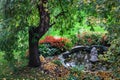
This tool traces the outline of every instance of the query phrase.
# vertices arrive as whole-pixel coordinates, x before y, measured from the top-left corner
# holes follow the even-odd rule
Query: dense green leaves
[[[49,44],[42,44],[40,45],[39,46],[39,51],[41,54],[39,55],[42,55],[46,57],[48,56],[52,56],[57,55],[61,53],[61,50],[59,48],[53,47]]]

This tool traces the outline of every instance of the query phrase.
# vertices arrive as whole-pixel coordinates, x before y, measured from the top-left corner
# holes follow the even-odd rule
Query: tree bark
[[[40,0],[40,4],[39,2],[38,7],[39,15],[40,19],[39,26],[35,28],[30,29],[29,32],[29,66],[32,67],[36,67],[40,66],[40,61],[39,56],[38,52],[39,54],[38,45],[39,39],[47,32],[50,27],[49,23],[50,25],[50,19],[48,10],[47,6],[43,6],[46,4],[47,4],[48,1],[46,0]]]
[[[36,39],[34,30],[32,29],[30,29],[29,32],[29,66],[32,67],[36,67],[40,66],[39,56],[38,51],[39,53],[38,48],[38,39]]]

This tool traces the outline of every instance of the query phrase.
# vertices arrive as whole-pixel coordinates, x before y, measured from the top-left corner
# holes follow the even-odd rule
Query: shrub
[[[63,37],[59,38],[56,38],[52,36],[46,36],[45,38],[39,41],[39,50],[42,55],[46,57],[46,56],[50,56],[57,55],[70,48],[71,46],[70,40],[66,38],[61,38]]]
[[[107,45],[108,40],[107,35],[103,33],[101,34],[102,33],[92,32],[84,32],[77,34],[76,37],[73,38],[74,41],[76,38],[76,42],[75,45]]]
[[[118,39],[114,39],[111,43],[111,47],[110,45],[109,49],[107,53],[108,57],[107,58],[109,59],[109,63],[110,62],[115,66],[120,66],[119,62],[120,64],[120,55],[119,57],[120,53],[120,38],[116,38]],[[112,56],[112,57],[111,58],[111,56]]]
[[[66,38],[61,38],[63,37],[59,38],[56,38],[52,36],[46,36],[45,39],[39,41],[39,44],[41,44],[45,43],[49,44],[53,47],[55,47],[63,51],[64,51],[64,50],[69,48],[71,43],[70,44],[70,40]]]
[[[61,53],[61,50],[57,48],[54,47],[54,48],[49,44],[45,43],[40,45],[39,44],[39,49],[40,55],[41,53],[44,57],[56,55]]]
[[[80,66],[76,66],[71,68],[70,70],[70,74],[67,80],[83,80],[82,77],[83,73],[82,75],[82,70],[84,70],[84,66],[82,65]]]

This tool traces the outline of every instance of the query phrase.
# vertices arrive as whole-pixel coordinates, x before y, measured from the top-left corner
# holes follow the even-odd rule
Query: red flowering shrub
[[[45,39],[39,41],[39,44],[45,43],[49,43],[51,46],[56,47],[60,49],[61,49],[65,48],[66,44],[70,42],[70,40],[66,38],[62,38],[61,36],[61,38],[57,38],[52,36],[46,36]]]

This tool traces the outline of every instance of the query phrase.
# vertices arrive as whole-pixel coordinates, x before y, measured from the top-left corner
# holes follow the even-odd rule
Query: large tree
[[[41,65],[40,64],[39,56],[38,53],[39,53],[38,48],[38,43],[40,38],[47,32],[50,27],[50,17],[47,6],[48,0],[41,0],[38,5],[37,8],[38,6],[39,15],[40,19],[38,27],[35,27],[29,30],[29,60],[30,58],[29,62],[29,66],[34,67]]]
[[[29,66],[33,67],[40,66],[40,62],[38,52],[39,54],[38,47],[38,43],[40,38],[48,31],[50,27],[54,25],[54,24],[58,22],[54,20],[50,22],[50,20],[53,20],[49,18],[51,17],[55,17],[53,18],[57,20],[57,18],[62,16],[64,18],[61,20],[65,21],[67,21],[63,19],[65,19],[65,16],[68,22],[71,17],[71,15],[70,17],[71,13],[69,13],[68,9],[70,8],[67,8],[73,5],[74,6],[72,2],[71,2],[72,0],[71,1],[67,0],[66,1],[62,0],[55,1],[49,0],[40,0],[38,4],[37,5],[39,17],[40,18],[39,21],[39,25],[36,27],[30,29],[29,32]],[[59,9],[61,9],[57,14],[56,16],[56,14],[53,16],[49,14],[53,14],[52,11],[53,7],[52,9],[51,7],[55,6]],[[70,15],[66,15],[66,13],[68,14]],[[69,19],[67,19],[68,16],[69,18]],[[53,4],[54,2],[54,6]],[[64,8],[63,6],[64,4]],[[62,22],[61,24],[63,24]],[[70,6],[67,6],[68,5]],[[75,7],[74,8],[75,10]]]
[[[22,30],[23,30],[27,29],[24,27],[28,27],[29,37],[29,66],[32,67],[36,67],[40,66],[40,64],[38,52],[38,44],[39,40],[49,29],[49,28],[55,24],[55,28],[61,30],[62,33],[63,27],[67,27],[66,28],[68,31],[72,25],[74,21],[71,20],[76,20],[76,18],[74,18],[74,16],[77,12],[76,8],[75,8],[78,3],[76,2],[78,1],[70,0],[33,0],[5,0],[2,8],[3,15],[2,19],[3,17],[1,32],[2,35],[0,40],[2,45],[1,48],[2,51],[5,51],[7,58],[5,59],[9,59],[8,61],[12,60],[13,56],[14,57],[12,53],[16,47],[17,46],[16,42],[17,38],[17,33]],[[4,35],[3,33],[6,32],[7,35]],[[62,27],[59,27],[60,26]]]

